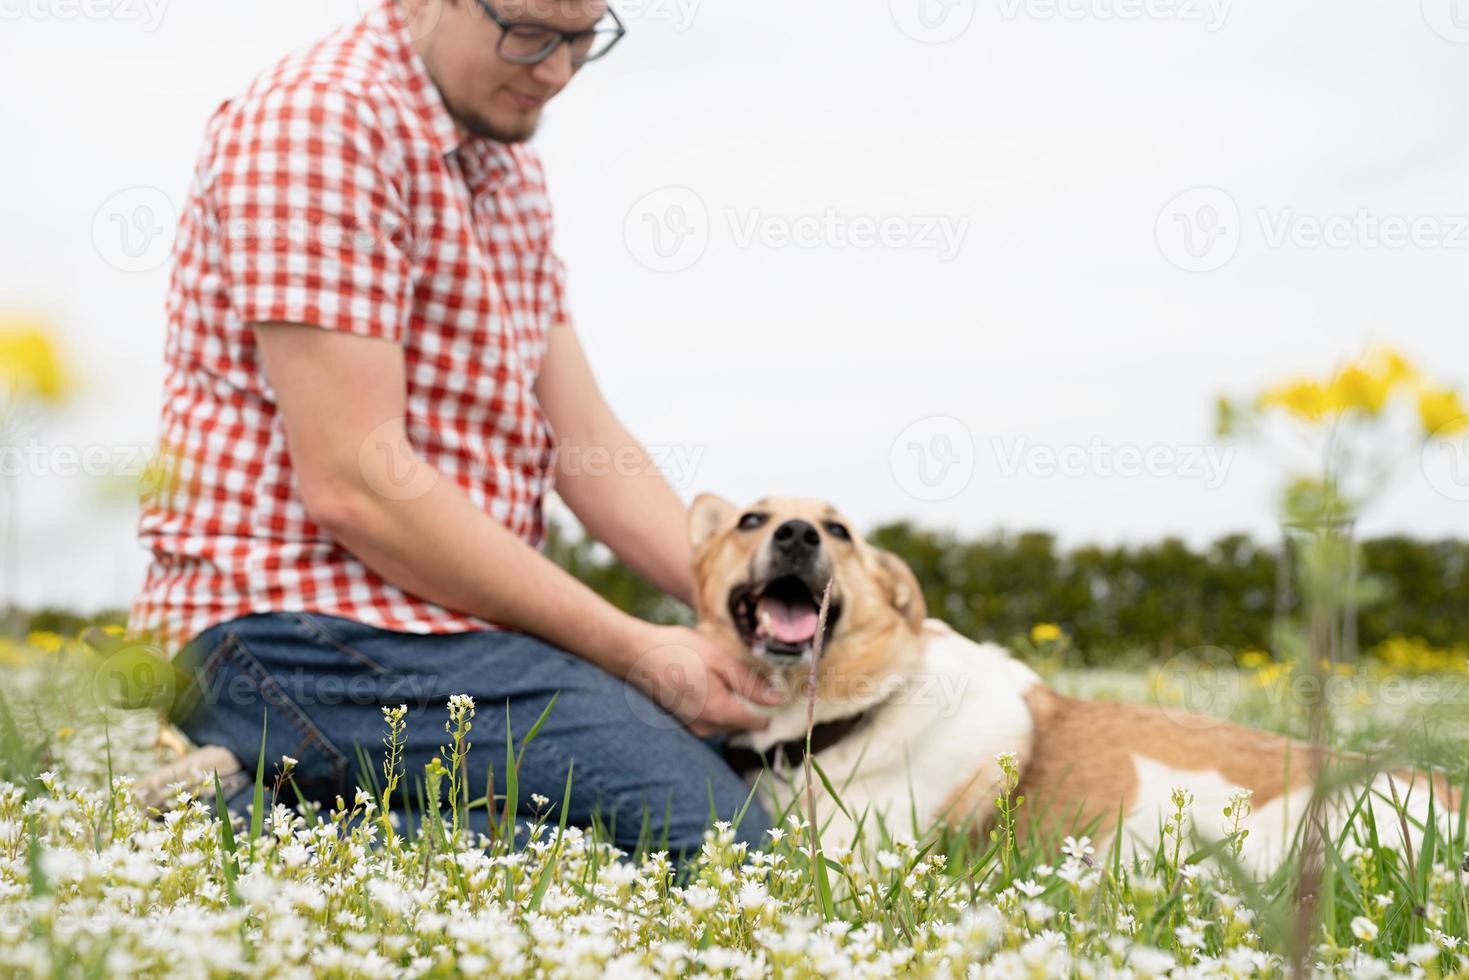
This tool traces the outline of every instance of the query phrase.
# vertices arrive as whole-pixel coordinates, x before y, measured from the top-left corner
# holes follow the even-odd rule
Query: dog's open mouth
[[[797,659],[807,656],[813,650],[819,622],[820,593],[798,575],[788,574],[774,578],[762,586],[743,586],[732,591],[729,600],[730,612],[742,641],[758,655]],[[841,610],[840,603],[833,597],[823,635],[823,647],[829,639]]]

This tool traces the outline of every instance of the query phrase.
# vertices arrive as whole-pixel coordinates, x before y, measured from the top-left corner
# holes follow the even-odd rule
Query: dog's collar
[[[731,746],[726,743],[722,748],[722,754],[726,762],[741,776],[760,771],[774,759],[783,758],[792,769],[802,763],[807,751],[807,738],[803,735],[799,738],[775,743],[761,753],[749,748]],[[811,730],[810,749],[812,755],[834,745],[862,725],[869,718],[872,708],[856,714],[832,721],[815,724]]]

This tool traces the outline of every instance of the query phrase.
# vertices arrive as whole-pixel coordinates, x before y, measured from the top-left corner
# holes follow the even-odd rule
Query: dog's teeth
[[[771,633],[771,619],[769,611],[762,609],[758,615],[760,630],[767,634]]]

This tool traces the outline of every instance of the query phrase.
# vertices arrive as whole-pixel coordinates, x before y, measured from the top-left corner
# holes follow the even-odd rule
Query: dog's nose
[[[792,519],[781,524],[774,533],[774,549],[783,556],[790,558],[802,557],[819,549],[821,541],[817,528],[804,520]]]

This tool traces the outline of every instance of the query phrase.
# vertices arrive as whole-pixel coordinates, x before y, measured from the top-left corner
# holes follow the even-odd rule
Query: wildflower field
[[[249,815],[227,815],[208,782],[171,787],[161,807],[144,807],[133,785],[159,764],[160,699],[147,689],[148,654],[100,653],[71,630],[28,630],[9,614],[0,628],[0,976],[776,976],[1154,977],[1405,976],[1469,978],[1469,841],[1464,810],[1447,815],[1447,833],[1428,822],[1421,845],[1402,847],[1406,816],[1385,827],[1363,806],[1341,831],[1295,853],[1263,880],[1240,871],[1248,793],[1235,793],[1221,817],[1234,831],[1218,842],[1199,837],[1193,798],[1177,789],[1160,846],[1144,853],[1084,826],[1057,840],[1018,834],[1027,807],[1014,757],[1003,753],[994,825],[963,830],[863,821],[856,849],[825,847],[796,799],[758,849],[738,844],[729,824],[712,824],[699,853],[682,862],[655,846],[622,854],[599,828],[566,827],[558,800],[518,797],[517,761],[535,730],[514,743],[496,725],[496,706],[457,697],[444,706],[444,751],[422,773],[401,770],[402,711],[384,711],[382,753],[362,765],[356,796],[324,807],[298,799],[288,759],[256,759]],[[1469,659],[1457,582],[1445,582],[1433,623],[1447,623],[1447,642],[1392,634],[1356,649],[1362,609],[1391,601],[1385,581],[1359,575],[1354,523],[1401,460],[1469,430],[1463,399],[1389,350],[1374,351],[1323,379],[1291,379],[1251,399],[1219,401],[1219,437],[1251,440],[1286,460],[1269,652],[1150,644],[1111,668],[1072,648],[1076,622],[1042,623],[1005,640],[1063,693],[1184,708],[1349,749],[1398,767],[1436,766],[1462,787],[1469,778]],[[12,376],[9,401],[47,406],[67,388],[42,332],[24,326],[0,329],[0,380]],[[931,549],[925,581],[943,577],[967,609],[981,591],[953,549]],[[491,768],[495,790],[487,799],[467,799],[467,767]],[[402,785],[421,799],[420,812],[401,822],[384,805]],[[628,607],[637,596],[617,568],[600,591]],[[149,649],[115,622],[108,629],[125,650]],[[1219,621],[1191,606],[1199,629],[1217,631]],[[0,554],[5,582],[15,581],[19,562]],[[1463,573],[1450,548],[1440,579]],[[1117,634],[1116,616],[1092,625]],[[1250,605],[1226,589],[1223,604]]]
[[[507,828],[517,810],[512,747],[495,737],[494,708],[458,699],[446,707],[443,758],[425,774],[402,773],[393,768],[391,746],[402,719],[390,710],[384,719],[385,760],[354,799],[333,808],[289,807],[289,760],[262,760],[251,816],[222,820],[205,787],[179,786],[167,813],[144,812],[129,790],[133,779],[157,763],[157,715],[98,697],[101,658],[77,640],[35,633],[26,644],[7,641],[0,799],[0,972],[8,975],[647,976],[706,974],[737,976],[1283,976],[1297,967],[1334,976],[1469,976],[1469,870],[1462,813],[1452,840],[1430,836],[1418,854],[1398,852],[1399,830],[1362,820],[1327,846],[1316,919],[1300,937],[1295,865],[1261,882],[1231,872],[1231,840],[1214,850],[1191,832],[1191,801],[1180,793],[1163,848],[1139,855],[1078,833],[1060,840],[1015,839],[1014,815],[1027,804],[1007,781],[998,824],[990,834],[962,835],[930,828],[868,826],[858,853],[825,848],[814,862],[810,829],[799,813],[786,814],[764,848],[747,853],[724,824],[710,827],[702,852],[681,868],[663,851],[623,855],[592,830],[559,825],[557,800],[531,799],[528,846],[509,848]],[[1417,761],[1469,765],[1469,671],[1459,670],[1343,676],[1339,737],[1357,748],[1411,747]],[[1145,672],[1060,671],[1049,678],[1058,688],[1087,696],[1189,701],[1181,673],[1157,669]],[[1290,672],[1263,665],[1234,673],[1228,711],[1241,720],[1291,730],[1296,704],[1279,693]],[[385,781],[422,779],[449,792],[437,817],[411,836],[381,814]],[[454,790],[455,773],[470,765],[500,764],[496,799],[467,801]],[[491,809],[491,837],[468,833],[466,806]],[[1395,677],[1417,699],[1409,712],[1382,701]]]

